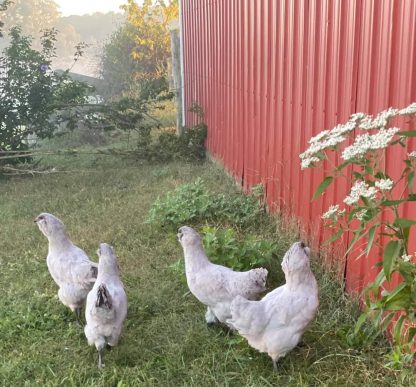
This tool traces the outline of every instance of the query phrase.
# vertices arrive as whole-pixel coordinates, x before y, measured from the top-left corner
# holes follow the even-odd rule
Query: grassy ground
[[[207,327],[204,321],[204,309],[187,290],[186,286],[168,267],[183,255],[174,233],[157,229],[144,223],[149,207],[155,198],[182,183],[193,181],[200,175],[214,191],[234,192],[236,188],[223,172],[210,164],[194,165],[176,163],[152,166],[140,165],[106,156],[86,156],[62,159],[47,158],[44,162],[71,171],[51,175],[0,180],[0,216],[2,223],[0,230],[0,296],[0,385],[8,386],[59,385],[88,386],[299,386],[381,386],[416,385],[416,376],[409,370],[394,371],[385,366],[386,343],[382,343],[364,352],[350,349],[340,333],[342,327],[351,325],[357,310],[343,295],[340,287],[320,272],[318,261],[314,263],[320,287],[321,305],[316,321],[306,333],[303,343],[279,363],[278,372],[274,372],[269,357],[252,350],[244,340],[217,327]],[[74,324],[73,315],[57,299],[57,289],[46,268],[47,241],[33,223],[33,218],[42,211],[51,212],[63,219],[73,242],[82,247],[94,259],[99,242],[111,242],[117,253],[129,301],[129,313],[120,345],[105,354],[103,371],[96,368],[96,350],[88,346],[82,330]],[[283,251],[293,238],[268,228],[258,230],[259,235],[265,234],[278,239]],[[279,271],[280,256],[273,270]]]

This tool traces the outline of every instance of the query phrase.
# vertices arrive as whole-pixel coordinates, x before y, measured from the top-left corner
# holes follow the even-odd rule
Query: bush
[[[185,128],[184,132],[179,136],[175,133],[167,132],[163,132],[154,139],[152,137],[151,128],[142,128],[140,134],[140,138],[136,152],[134,152],[135,157],[138,159],[156,162],[161,162],[176,161],[180,160],[185,161],[204,161],[206,156],[205,141],[207,133],[207,128],[205,124],[200,124],[191,128]]]
[[[246,235],[242,241],[238,240],[235,230],[228,228],[223,230],[213,227],[206,226],[202,228],[203,242],[205,250],[211,261],[231,268],[238,271],[249,270],[255,267],[265,266],[269,266],[272,258],[276,257],[277,249],[277,243],[265,240],[260,240],[256,237],[252,235]]]
[[[246,228],[260,221],[260,215],[265,212],[261,202],[263,195],[262,186],[257,186],[250,195],[239,194],[235,196],[229,196],[222,194],[216,194],[207,190],[202,179],[198,178],[195,182],[182,185],[178,187],[173,191],[169,192],[163,197],[156,200],[150,208],[147,222],[162,226],[166,226],[174,228],[187,224],[189,225],[196,224],[206,221],[217,223],[223,223],[228,225]]]

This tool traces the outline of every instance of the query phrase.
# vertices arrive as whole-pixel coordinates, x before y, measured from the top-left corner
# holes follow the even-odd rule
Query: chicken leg
[[[99,369],[103,368],[104,364],[102,364],[102,362],[103,354],[102,356],[103,349],[102,349],[98,351],[98,368],[101,368]]]
[[[74,313],[75,311],[76,320],[76,324],[81,327],[82,325],[80,318],[81,314],[81,308],[75,308]]]

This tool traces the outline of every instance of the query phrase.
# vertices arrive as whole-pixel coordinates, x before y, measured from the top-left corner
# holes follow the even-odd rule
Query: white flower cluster
[[[384,149],[392,139],[395,134],[401,130],[398,128],[391,128],[387,129],[382,129],[377,133],[373,135],[365,134],[357,136],[353,144],[344,149],[341,156],[344,160],[350,160],[353,158],[358,158],[362,157],[370,150]]]
[[[382,191],[390,191],[393,187],[394,182],[390,179],[381,179],[375,182],[375,187],[379,188]]]
[[[366,211],[368,210],[364,209],[360,211],[359,211],[356,213],[355,213],[354,217],[360,221],[363,221],[364,217],[364,215],[368,212]]]
[[[408,158],[411,159],[416,159],[416,151],[411,151],[413,152],[408,153]]]
[[[357,128],[365,130],[379,129],[379,132],[373,135],[366,134],[357,136],[353,145],[346,147],[342,153],[343,160],[351,160],[352,158],[364,156],[367,151],[386,148],[393,137],[400,129],[394,128],[387,129],[390,119],[400,115],[405,115],[416,114],[416,101],[405,108],[399,110],[391,107],[381,112],[374,117],[361,112],[353,113],[346,123],[338,125],[331,130],[324,130],[309,140],[310,147],[300,155],[302,169],[309,168],[326,157],[321,153],[328,149],[334,148],[345,140],[348,134]]]
[[[323,214],[321,218],[324,219],[328,219],[332,218],[335,214],[337,214],[339,207],[339,205],[331,205],[328,210],[328,211]]]
[[[349,122],[353,122],[353,123],[357,124],[362,120],[366,118],[367,116],[366,114],[361,112],[357,112],[352,114],[349,119]]]
[[[370,199],[374,199],[377,192],[377,188],[373,187],[369,187],[364,181],[357,181],[351,189],[351,191],[349,195],[344,199],[344,203],[348,205],[352,205],[358,202],[361,196]]]
[[[316,157],[310,157],[301,160],[301,168],[302,170],[308,168],[312,166],[316,163],[320,161],[320,159]]]
[[[404,254],[405,255],[401,255],[403,256],[401,257],[404,262],[408,262],[412,259],[412,255],[408,255]]]
[[[372,129],[385,128],[388,124],[390,119],[398,115],[399,110],[391,107],[379,113],[375,118],[371,116],[367,116],[361,119],[358,125],[361,129],[368,130]]]
[[[325,130],[321,132],[317,135],[313,137],[308,141],[310,145],[308,149],[299,156],[301,160],[301,168],[304,169],[309,167],[317,162],[319,162],[321,159],[317,157],[317,154],[327,149],[335,147],[346,139],[345,135],[355,129],[355,122],[347,122],[346,124],[338,125],[331,130]]]
[[[414,102],[408,106],[407,107],[400,110],[399,111],[399,115],[411,115],[416,113],[416,102]]]
[[[327,211],[320,217],[323,219],[331,219],[336,220],[338,216],[342,216],[346,211],[345,209],[339,210],[339,206],[338,204],[336,205],[331,205]]]

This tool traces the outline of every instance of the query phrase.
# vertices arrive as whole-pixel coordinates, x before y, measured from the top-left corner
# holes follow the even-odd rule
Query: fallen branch
[[[101,154],[108,155],[123,154],[120,152],[109,149],[93,151],[80,151],[73,149],[63,149],[65,150],[43,151],[0,151],[0,160],[6,160],[22,158],[37,156],[46,156],[50,155],[55,156],[81,155],[92,155]]]
[[[17,168],[7,165],[5,166],[0,167],[0,171],[1,171],[3,175],[11,176],[22,175],[43,175],[55,173],[59,173],[61,171],[59,171],[54,168],[47,170],[35,169],[31,169]]]

